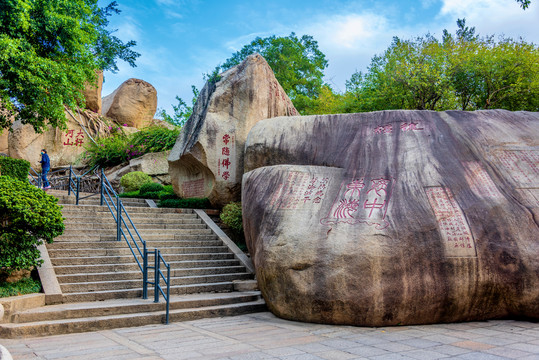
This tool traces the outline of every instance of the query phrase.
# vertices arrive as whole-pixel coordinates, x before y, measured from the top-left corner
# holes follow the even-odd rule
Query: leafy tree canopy
[[[518,110],[539,111],[539,47],[521,40],[501,37],[496,41],[493,36],[481,37],[475,33],[475,28],[467,27],[464,19],[456,21],[458,28],[454,36],[445,30],[441,41],[429,34],[405,41],[396,36],[387,50],[382,54],[373,57],[366,73],[355,72],[346,84],[346,93],[340,94],[324,93],[325,113],[342,112],[356,112],[392,109],[413,109],[442,110],[455,109],[468,110],[500,108],[514,111]],[[319,113],[321,97],[305,113]]]
[[[134,40],[124,43],[113,35],[113,31],[108,29],[108,17],[119,12],[115,1],[102,8],[97,5],[98,0],[0,0],[0,102],[6,111],[0,113],[0,128],[9,128],[14,119],[33,126],[36,131],[43,131],[47,125],[63,127],[65,123],[64,105],[71,107],[84,104],[82,93],[85,83],[96,79],[95,70],[99,69],[117,71],[116,59],[121,59],[133,66],[139,54],[131,49],[135,44]]]

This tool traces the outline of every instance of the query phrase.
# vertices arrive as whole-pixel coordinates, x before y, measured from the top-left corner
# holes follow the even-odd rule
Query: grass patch
[[[10,283],[4,282],[0,283],[0,297],[6,297],[22,295],[34,293],[37,293],[41,291],[41,285],[40,281],[29,278],[24,278],[19,281],[14,283]]]

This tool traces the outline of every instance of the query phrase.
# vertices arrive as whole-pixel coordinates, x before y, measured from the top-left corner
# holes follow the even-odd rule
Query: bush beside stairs
[[[0,338],[13,338],[31,336],[42,336],[164,323],[166,302],[161,295],[159,303],[154,303],[153,285],[148,287],[148,299],[142,299],[142,274],[125,240],[116,241],[116,225],[107,206],[99,206],[99,196],[82,200],[78,206],[74,204],[74,196],[68,197],[66,192],[51,191],[63,206],[65,233],[46,247],[60,291],[56,294],[45,297],[47,304],[58,302],[58,304],[24,308],[7,312],[0,326]],[[259,291],[255,290],[252,263],[201,210],[153,208],[143,199],[122,199],[126,209],[149,249],[158,248],[166,261],[171,265],[171,281],[170,322],[208,317],[227,316],[262,311],[267,309]],[[150,270],[148,279],[153,280],[154,273]],[[153,266],[153,256],[150,256],[150,266]],[[161,284],[166,290],[166,285],[161,280]]]

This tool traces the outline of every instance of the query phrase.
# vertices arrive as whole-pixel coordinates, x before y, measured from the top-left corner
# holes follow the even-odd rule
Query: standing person
[[[51,188],[51,187],[47,179],[47,173],[50,169],[50,160],[48,155],[46,149],[42,149],[41,152],[41,161],[39,161],[41,164],[42,168],[42,172],[43,190],[47,190]]]

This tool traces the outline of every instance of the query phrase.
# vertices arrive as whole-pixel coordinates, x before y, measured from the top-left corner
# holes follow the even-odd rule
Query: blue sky
[[[539,0],[532,0],[532,5],[524,12],[514,0],[425,0],[407,1],[381,0],[377,1],[303,0],[242,1],[162,0],[117,0],[122,13],[111,18],[111,28],[119,30],[114,34],[125,41],[137,40],[136,50],[141,54],[135,69],[120,61],[118,74],[106,72],[102,96],[108,95],[128,78],[139,78],[151,83],[158,91],[158,107],[171,112],[171,104],[176,102],[174,98],[178,95],[188,101],[192,99],[191,84],[201,88],[204,84],[201,74],[209,72],[257,36],[264,37],[272,35],[287,36],[293,31],[299,36],[306,34],[313,36],[329,62],[325,79],[336,90],[343,91],[345,82],[355,70],[365,71],[373,55],[382,53],[389,45],[394,35],[406,39],[430,32],[440,39],[443,28],[455,33],[457,18],[466,18],[467,25],[476,27],[476,31],[481,35],[502,34],[516,38],[523,37],[526,41],[539,44]]]

